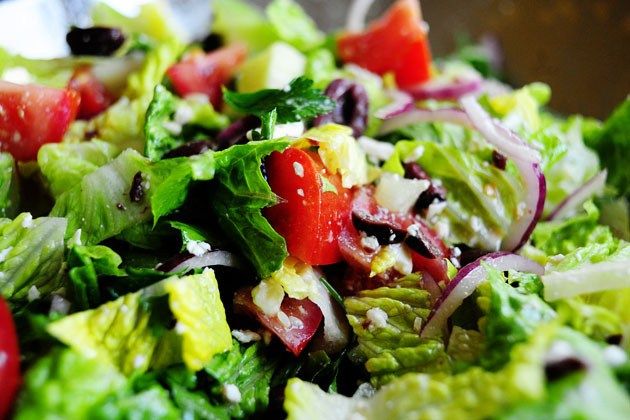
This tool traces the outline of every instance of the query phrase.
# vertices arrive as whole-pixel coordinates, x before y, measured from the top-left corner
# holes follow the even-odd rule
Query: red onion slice
[[[377,118],[385,120],[409,111],[414,108],[414,99],[408,93],[394,89],[390,89],[387,93],[392,102],[378,109],[374,114]]]
[[[471,295],[486,277],[487,273],[481,261],[500,271],[515,270],[540,275],[544,274],[544,267],[524,257],[515,254],[503,252],[495,252],[484,256],[465,266],[458,273],[449,283],[445,290],[435,304],[421,332],[421,337],[430,338],[439,336],[444,329],[448,319],[462,303],[465,299]]]
[[[346,20],[346,30],[350,32],[359,32],[364,30],[365,26],[366,18],[369,10],[374,0],[353,0],[349,8]]]
[[[185,272],[194,269],[215,266],[237,267],[241,266],[240,260],[233,254],[227,251],[219,250],[214,250],[205,253],[199,256],[193,256],[185,260],[167,272],[170,274],[172,273]]]
[[[585,183],[570,194],[551,212],[547,218],[547,220],[554,220],[566,218],[568,216],[582,204],[591,197],[601,192],[605,186],[607,175],[607,170],[603,170],[591,178]]]
[[[480,91],[482,87],[482,78],[467,78],[448,82],[444,81],[436,82],[430,81],[406,90],[416,100],[426,100],[430,99],[437,100],[456,100],[465,95],[476,93]]]
[[[472,123],[466,114],[461,110],[453,108],[444,108],[435,110],[423,109],[414,109],[390,118],[384,121],[380,128],[379,134],[382,135],[390,133],[400,128],[413,124],[427,122],[433,123],[440,122],[450,123],[472,128]]]

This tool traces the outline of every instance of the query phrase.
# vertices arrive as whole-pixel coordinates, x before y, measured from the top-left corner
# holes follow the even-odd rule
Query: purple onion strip
[[[585,183],[570,194],[551,212],[547,218],[547,220],[555,220],[564,218],[569,215],[582,204],[591,197],[601,192],[605,186],[607,175],[607,170],[603,170],[591,178]]]

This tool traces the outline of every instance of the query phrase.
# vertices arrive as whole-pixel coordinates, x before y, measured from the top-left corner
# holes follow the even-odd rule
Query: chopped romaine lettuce
[[[304,11],[299,4],[292,0],[273,0],[265,10],[268,19],[278,36],[281,40],[290,44],[302,51],[309,51],[323,44],[325,37],[323,33],[318,30],[315,23]]]
[[[66,219],[57,217],[47,217],[33,218],[30,213],[22,213],[12,221],[8,219],[0,219],[0,295],[10,300],[23,300],[27,298],[30,289],[35,288],[39,295],[47,295],[61,286],[61,271],[64,260],[64,236],[67,224]]]
[[[215,0],[212,5],[215,16],[212,28],[214,32],[222,36],[227,43],[241,42],[246,44],[252,52],[260,51],[279,39],[272,25],[265,17],[263,13],[243,0]]]
[[[17,170],[14,159],[12,157],[9,153],[0,152],[0,217],[14,217],[18,208],[20,200]]]
[[[106,164],[118,155],[119,149],[113,144],[95,139],[88,142],[74,143],[53,143],[45,144],[39,151],[37,160],[42,173],[49,183],[49,189],[53,197],[58,197],[64,192],[79,184],[84,176],[93,172],[100,167]]]

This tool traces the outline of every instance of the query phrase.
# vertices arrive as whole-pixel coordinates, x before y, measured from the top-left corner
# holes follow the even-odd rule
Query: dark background
[[[562,113],[578,113],[603,118],[630,93],[630,0],[421,0],[423,14],[430,27],[430,39],[434,55],[443,55],[454,50],[456,35],[470,34],[475,40],[485,32],[498,36],[505,55],[505,71],[508,82],[516,86],[539,80],[550,84],[553,92],[551,106]],[[298,0],[324,29],[333,29],[344,24],[349,0]],[[370,16],[376,15],[393,1],[377,0]],[[267,0],[255,0],[259,4],[268,4]]]

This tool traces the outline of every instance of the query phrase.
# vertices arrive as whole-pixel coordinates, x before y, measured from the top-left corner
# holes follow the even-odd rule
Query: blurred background
[[[453,52],[458,40],[466,37],[475,40],[486,34],[494,35],[502,48],[504,56],[504,71],[507,82],[517,86],[538,80],[551,84],[553,93],[551,107],[564,114],[577,113],[603,118],[630,93],[630,0],[421,0],[424,18],[430,25],[430,40],[435,57]],[[89,0],[0,0],[0,46],[31,43],[36,48],[41,41],[30,40],[23,33],[44,32],[48,42],[64,43],[64,31],[52,23],[60,15],[72,13],[74,22]],[[331,30],[343,26],[350,0],[297,0],[316,20],[322,29]],[[7,5],[16,3],[29,4],[41,3],[47,10],[41,19],[28,12],[16,17],[15,7]],[[183,12],[194,15],[196,0],[172,0],[171,3],[179,3]],[[376,0],[369,16],[376,16],[393,1]],[[136,0],[119,0],[114,2],[124,7],[130,6]],[[252,0],[263,7],[270,0]],[[52,46],[45,51],[55,51]]]

